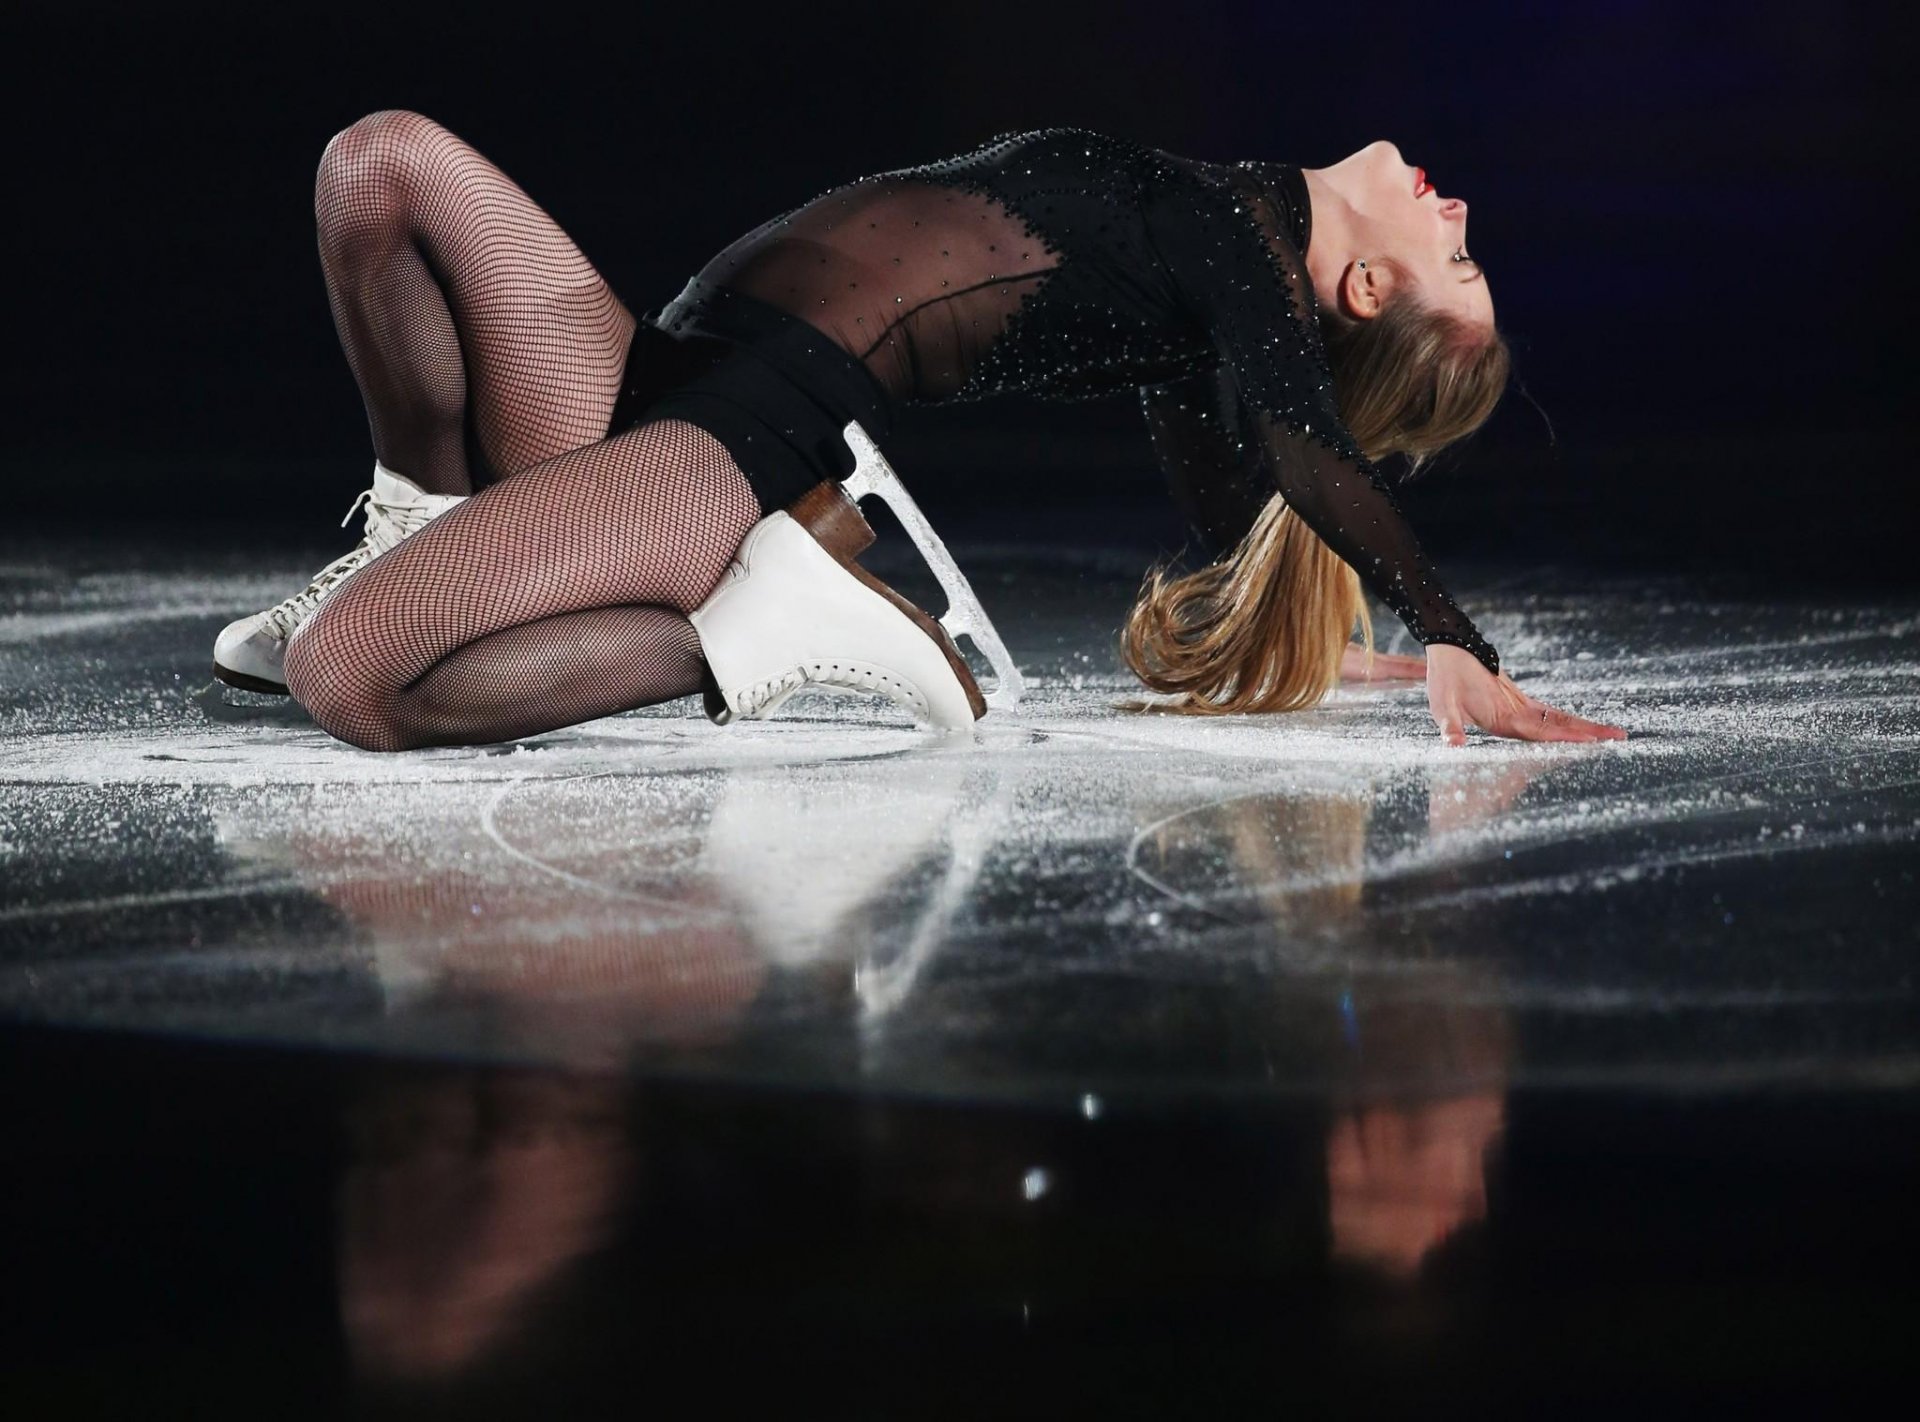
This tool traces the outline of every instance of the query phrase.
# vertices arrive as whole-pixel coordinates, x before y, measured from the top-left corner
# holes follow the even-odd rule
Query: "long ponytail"
[[[1374,643],[1368,605],[1357,575],[1276,494],[1235,549],[1219,562],[1180,577],[1159,566],[1148,573],[1122,634],[1122,653],[1147,688],[1173,697],[1152,709],[1204,714],[1299,710],[1316,704],[1337,684],[1343,652],[1358,623],[1369,657]],[[1403,296],[1365,322],[1328,308],[1319,317],[1343,422],[1370,460],[1403,454],[1415,473],[1439,450],[1477,430],[1493,412],[1512,368],[1509,347],[1497,330],[1486,338],[1457,318]]]

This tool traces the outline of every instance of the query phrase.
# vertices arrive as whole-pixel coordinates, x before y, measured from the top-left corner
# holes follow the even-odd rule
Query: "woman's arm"
[[[1368,682],[1398,679],[1423,679],[1428,671],[1424,656],[1412,656],[1374,652],[1370,657],[1364,645],[1353,641],[1344,648],[1339,676],[1344,681]]]
[[[1275,491],[1236,433],[1238,397],[1225,370],[1212,369],[1173,381],[1140,387],[1142,409],[1155,457],[1172,496],[1209,558],[1217,558],[1237,546]]]
[[[1293,510],[1402,620],[1421,645],[1452,644],[1472,653],[1491,674],[1499,671],[1498,654],[1453,600],[1377,467],[1361,453],[1340,416],[1309,277],[1266,190],[1249,174],[1229,172],[1216,187],[1195,183],[1173,231],[1165,234],[1171,265],[1187,305],[1210,335],[1220,358],[1220,376],[1238,399],[1237,432],[1249,444],[1243,460],[1261,470],[1262,493],[1280,492]]]
[[[1238,472],[1244,482],[1249,461],[1263,471],[1255,490],[1281,493],[1295,513],[1396,613],[1428,652],[1429,701],[1444,738],[1458,745],[1469,722],[1499,734],[1532,739],[1610,739],[1625,733],[1573,717],[1525,697],[1500,670],[1499,655],[1452,599],[1377,467],[1360,452],[1340,417],[1305,264],[1285,237],[1280,217],[1255,180],[1240,174],[1216,190],[1189,190],[1175,229],[1161,234],[1186,301],[1213,338],[1220,357],[1221,393],[1230,388],[1238,398],[1238,420],[1217,425],[1228,441],[1244,441]]]

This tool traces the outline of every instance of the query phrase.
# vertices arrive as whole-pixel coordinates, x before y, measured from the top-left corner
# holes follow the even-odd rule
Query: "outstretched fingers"
[[[1457,747],[1466,745],[1466,728],[1473,725],[1494,736],[1537,742],[1589,742],[1627,739],[1624,728],[1584,718],[1527,696],[1503,676],[1490,689],[1491,695],[1443,695],[1432,702],[1431,709],[1442,739],[1447,745]]]
[[[1376,653],[1373,658],[1370,680],[1391,679],[1424,679],[1426,675],[1426,664],[1424,656],[1418,657],[1396,654]]]
[[[1627,739],[1627,732],[1623,728],[1581,717],[1529,697],[1525,699],[1525,705],[1514,713],[1515,728],[1506,733],[1530,740],[1545,741],[1590,741]]]
[[[1427,683],[1429,707],[1443,740],[1452,747],[1466,745],[1466,726],[1476,726],[1493,735],[1524,740],[1586,742],[1627,738],[1624,728],[1589,720],[1536,700],[1520,690],[1506,673],[1492,674],[1468,653],[1442,643],[1428,648],[1429,668]]]

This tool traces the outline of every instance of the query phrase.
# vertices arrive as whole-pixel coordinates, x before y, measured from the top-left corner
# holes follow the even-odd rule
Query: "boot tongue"
[[[404,476],[388,469],[376,460],[373,487],[373,495],[376,502],[387,504],[407,505],[424,502],[428,497],[422,489]]]

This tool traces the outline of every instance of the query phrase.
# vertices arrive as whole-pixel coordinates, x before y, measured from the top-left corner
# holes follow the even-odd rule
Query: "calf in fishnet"
[[[382,463],[434,494],[476,494],[353,575],[296,633],[286,649],[286,684],[328,732],[369,750],[494,741],[554,728],[698,690],[702,671],[698,641],[685,615],[707,595],[761,510],[745,478],[717,439],[685,421],[654,421],[605,438],[635,320],[564,232],[496,167],[443,127],[417,114],[388,110],[359,121],[328,144],[316,182],[316,216],[329,300]]]

